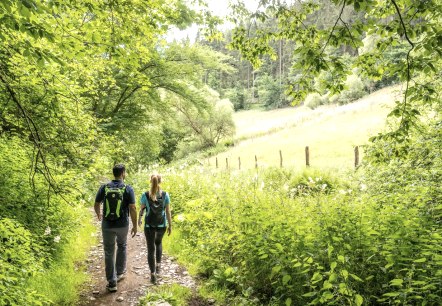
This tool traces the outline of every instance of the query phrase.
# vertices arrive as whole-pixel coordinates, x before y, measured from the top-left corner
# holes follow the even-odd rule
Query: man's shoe
[[[126,272],[125,272],[122,274],[117,275],[117,282],[119,282],[125,278],[126,276]]]
[[[117,287],[116,283],[112,283],[110,282],[106,285],[106,289],[110,292],[115,292],[117,291]]]
[[[156,284],[157,278],[156,279],[156,274],[155,273],[151,273],[151,278],[150,279],[153,284]]]

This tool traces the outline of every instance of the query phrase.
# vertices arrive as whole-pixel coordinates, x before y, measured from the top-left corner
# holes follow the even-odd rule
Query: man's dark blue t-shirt
[[[103,218],[102,223],[102,228],[118,228],[125,227],[129,226],[129,204],[135,204],[135,197],[133,189],[130,185],[126,185],[126,189],[123,195],[122,208],[123,215],[120,218],[114,221],[110,221]],[[95,201],[97,203],[102,203],[105,197],[105,186],[113,187],[114,188],[119,188],[123,187],[124,183],[122,180],[112,180],[110,183],[102,185],[99,189],[96,196]],[[105,214],[105,205],[103,205],[103,217]]]

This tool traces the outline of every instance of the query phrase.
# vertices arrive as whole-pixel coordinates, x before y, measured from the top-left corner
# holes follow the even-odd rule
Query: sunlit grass
[[[81,286],[87,281],[89,277],[85,272],[85,268],[82,264],[86,258],[88,248],[94,243],[95,239],[92,235],[96,230],[86,217],[85,217],[79,230],[78,235],[69,240],[64,246],[62,251],[59,256],[55,259],[50,268],[38,274],[34,277],[30,278],[29,283],[29,287],[50,299],[56,305],[75,305],[78,301],[79,297],[78,293]],[[89,211],[85,208],[81,208],[85,210],[85,216],[89,216]]]
[[[232,149],[217,155],[219,168],[226,168],[226,158],[228,158],[230,169],[239,167],[238,157],[241,157],[241,169],[249,169],[255,167],[255,154],[257,157],[259,166],[278,166],[280,162],[279,150],[283,151],[283,165],[300,169],[305,167],[305,147],[309,145],[310,155],[310,166],[324,169],[350,169],[354,164],[354,147],[367,144],[370,137],[386,129],[386,118],[391,108],[401,87],[397,86],[383,89],[353,103],[342,106],[334,105],[320,107],[314,110],[310,110],[304,107],[283,109],[271,111],[262,111],[256,110],[246,111],[235,114],[235,120],[237,127],[237,144]],[[210,166],[215,167],[215,156],[210,159]]]
[[[145,297],[140,300],[138,305],[142,306],[145,305],[151,305],[150,302],[158,302],[163,301],[168,303],[173,306],[178,306],[187,305],[186,300],[192,295],[191,289],[177,284],[173,284],[169,285],[166,285],[151,287],[147,290],[149,290]]]

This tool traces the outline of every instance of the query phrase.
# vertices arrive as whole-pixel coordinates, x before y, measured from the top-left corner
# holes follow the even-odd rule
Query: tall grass
[[[84,207],[77,208],[82,211],[82,217],[77,235],[72,235],[72,238],[65,242],[56,258],[54,258],[48,268],[29,279],[28,286],[32,289],[46,297],[56,305],[75,305],[78,301],[79,297],[78,293],[82,286],[90,277],[87,273],[83,264],[86,258],[88,249],[96,240],[94,235],[96,228],[90,223],[90,211]]]

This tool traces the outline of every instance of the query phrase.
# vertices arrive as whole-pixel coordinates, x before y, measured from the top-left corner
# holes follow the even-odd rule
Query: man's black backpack
[[[104,200],[105,210],[104,219],[110,221],[114,221],[120,218],[123,214],[123,196],[127,186],[124,185],[120,187],[112,187],[109,185],[105,185],[105,195]]]
[[[163,191],[156,201],[154,201],[149,197],[149,193],[147,192],[145,193],[149,207],[149,211],[146,217],[146,225],[152,226],[153,227],[157,227],[164,224],[164,216],[165,202],[166,192]]]

